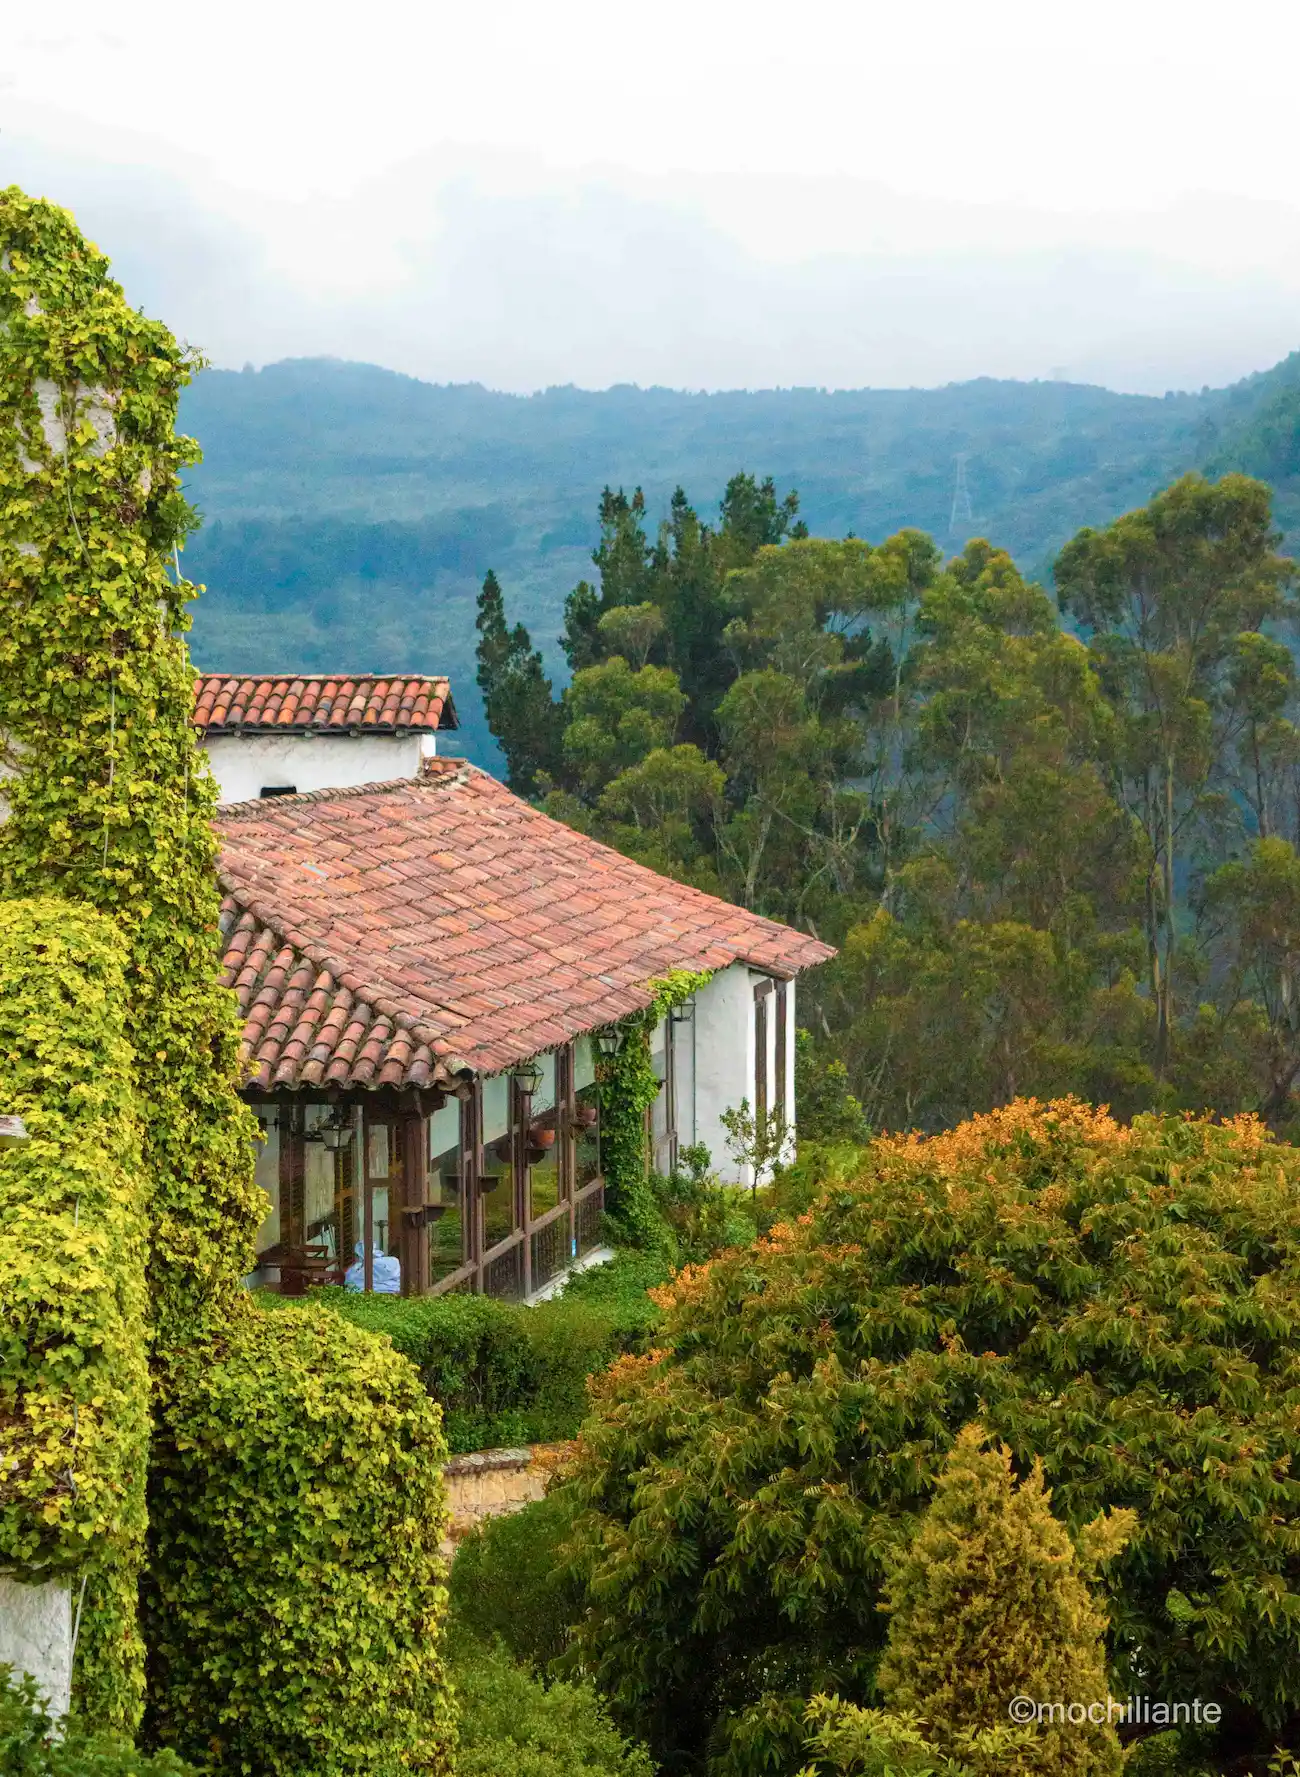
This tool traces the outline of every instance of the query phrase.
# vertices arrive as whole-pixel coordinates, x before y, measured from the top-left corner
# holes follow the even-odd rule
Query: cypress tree
[[[1103,1705],[1109,1696],[1102,1636],[1107,1625],[1084,1580],[1091,1566],[1117,1553],[1132,1532],[1133,1514],[1116,1513],[1089,1526],[1084,1540],[1088,1560],[1081,1563],[1063,1525],[1052,1515],[1040,1461],[1017,1487],[1008,1448],[988,1449],[982,1428],[970,1425],[960,1434],[937,1483],[937,1491],[912,1543],[892,1573],[884,1606],[891,1614],[888,1644],[877,1672],[877,1685],[890,1710],[918,1717],[940,1750],[951,1754],[971,1732],[1007,1726],[1013,1698],[1049,1705]],[[1002,1768],[1025,1777],[1112,1777],[1122,1766],[1116,1729],[1108,1723],[1056,1721],[1040,1724]]]
[[[553,700],[551,680],[545,675],[541,654],[534,647],[523,623],[507,626],[502,590],[494,571],[488,570],[477,603],[477,682],[483,697],[488,726],[506,758],[508,786],[519,794],[532,797],[545,787],[540,780],[553,778],[558,773],[560,754],[561,706]]]

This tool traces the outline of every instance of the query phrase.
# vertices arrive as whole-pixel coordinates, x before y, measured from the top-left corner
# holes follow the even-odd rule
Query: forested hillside
[[[1244,466],[1281,482],[1273,457],[1293,465],[1300,369],[1294,360],[1228,391],[1150,399],[1068,384],[979,382],[935,390],[695,394],[619,387],[602,393],[557,388],[529,398],[495,394],[477,386],[436,387],[367,365],[293,360],[253,373],[209,371],[186,393],[181,420],[205,448],[190,490],[206,522],[189,547],[186,568],[210,589],[198,610],[193,650],[205,667],[437,666],[455,677],[473,751],[490,756],[472,688],[474,594],[485,570],[493,567],[554,668],[564,670],[557,644],[565,595],[588,570],[598,535],[597,500],[603,485],[644,488],[650,529],[667,516],[673,489],[681,484],[701,511],[714,510],[729,476],[743,468],[799,490],[802,515],[814,535],[881,538],[911,524],[958,548],[972,533],[987,536],[1037,576],[1072,532],[1139,504],[1184,468]],[[971,516],[951,526],[958,456],[964,457]]]

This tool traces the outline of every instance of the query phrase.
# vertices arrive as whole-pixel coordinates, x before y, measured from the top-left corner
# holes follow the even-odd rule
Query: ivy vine
[[[601,1162],[606,1185],[606,1211],[625,1238],[640,1246],[653,1246],[663,1238],[662,1223],[647,1183],[646,1114],[658,1095],[660,1084],[651,1061],[651,1038],[659,1020],[681,1006],[707,983],[712,973],[674,970],[650,983],[653,1003],[614,1026],[621,1042],[614,1056],[599,1055],[597,1065],[601,1118]]]

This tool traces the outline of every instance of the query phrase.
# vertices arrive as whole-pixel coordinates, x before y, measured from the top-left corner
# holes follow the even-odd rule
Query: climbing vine
[[[181,637],[194,587],[179,577],[179,545],[195,521],[180,491],[180,471],[199,455],[193,442],[173,432],[178,396],[197,362],[162,325],[134,311],[68,213],[11,187],[0,195],[0,723],[10,769],[8,817],[0,827],[0,895],[57,894],[109,913],[127,941],[126,1022],[146,1113],[145,1164],[152,1186],[150,1274],[155,1338],[164,1346],[221,1320],[222,1304],[247,1268],[258,1204],[251,1177],[253,1122],[235,1095],[238,1031],[234,1001],[217,986],[214,959],[219,904],[209,817],[216,793],[191,725],[193,675]]]
[[[80,1691],[86,1711],[98,1724],[130,1729],[139,1714],[144,1654],[136,1623],[136,1586],[143,1554],[150,1395],[145,1340],[146,1191],[132,1051],[125,1039],[124,945],[110,920],[61,900],[0,901],[0,1108],[23,1119],[28,1139],[0,1150],[0,1570],[67,1583],[83,1633],[78,1637]]]
[[[646,1114],[657,1097],[660,1084],[651,1061],[651,1037],[660,1019],[686,1002],[710,980],[710,973],[674,970],[649,984],[653,1003],[616,1026],[621,1041],[615,1056],[600,1056],[597,1067],[601,1112],[601,1161],[606,1184],[606,1211],[635,1245],[654,1245],[662,1236],[660,1219],[647,1183]]]

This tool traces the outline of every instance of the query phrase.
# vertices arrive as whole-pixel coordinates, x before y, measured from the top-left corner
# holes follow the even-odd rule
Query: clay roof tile
[[[394,733],[455,729],[458,724],[447,678],[435,675],[250,675],[238,678],[219,674],[200,675],[195,687],[194,725],[206,735],[252,732],[306,733],[364,728],[367,732]]]

